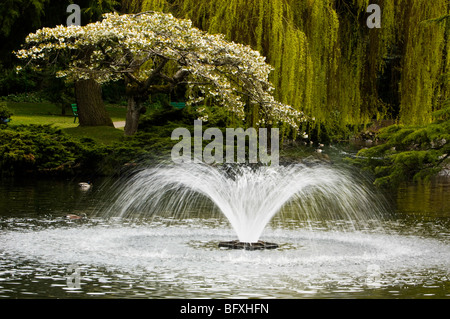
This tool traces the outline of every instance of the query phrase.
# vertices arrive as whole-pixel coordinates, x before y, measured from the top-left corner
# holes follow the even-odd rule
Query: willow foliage
[[[448,19],[437,24],[429,20],[437,18],[449,11],[449,2],[443,0],[433,1],[433,5],[424,0],[411,1],[410,9],[406,14],[401,12],[397,13],[403,20],[403,32],[400,38],[405,44],[403,55],[401,88],[400,86],[401,100],[401,119],[408,124],[428,124],[431,120],[431,113],[440,107],[443,101],[449,96],[448,91],[443,84],[441,75],[449,72]],[[407,5],[408,1],[402,1],[403,5]]]
[[[211,33],[223,33],[230,40],[250,45],[261,53],[274,68],[270,78],[276,89],[275,97],[280,101],[290,105],[317,119],[317,123],[340,126],[367,122],[375,117],[398,116],[401,122],[408,124],[430,124],[432,112],[440,109],[450,93],[441,76],[449,71],[449,19],[442,18],[450,13],[450,2],[446,0],[395,0],[272,0],[122,0],[124,9],[133,12],[148,10],[171,11],[175,16],[191,19],[196,26]],[[377,2],[382,10],[380,29],[369,29],[365,23],[369,15],[366,11],[368,4]],[[386,90],[384,82],[389,82],[390,88],[398,101],[383,97],[380,91]]]

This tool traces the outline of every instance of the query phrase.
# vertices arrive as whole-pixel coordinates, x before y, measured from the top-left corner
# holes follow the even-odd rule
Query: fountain
[[[120,184],[115,202],[105,214],[114,215],[121,217],[152,216],[160,216],[167,213],[171,216],[185,216],[191,212],[201,210],[203,205],[208,201],[226,217],[237,236],[237,240],[219,242],[219,247],[250,250],[271,249],[279,248],[277,244],[261,241],[260,238],[266,226],[277,213],[286,205],[294,205],[297,214],[307,220],[330,218],[351,221],[378,219],[382,214],[382,205],[369,188],[359,183],[347,172],[326,166],[318,165],[311,167],[304,165],[274,166],[263,166],[233,165],[213,166],[200,163],[184,163],[159,166],[142,170],[137,173],[124,184]]]
[[[0,196],[5,203],[1,208],[0,257],[0,298],[47,298],[51,296],[59,298],[362,298],[398,298],[407,297],[448,298],[450,281],[450,221],[446,202],[449,184],[437,199],[442,203],[441,211],[434,209],[422,220],[416,214],[407,219],[400,209],[386,219],[383,197],[375,193],[357,173],[333,165],[311,163],[276,167],[235,165],[211,166],[202,164],[164,165],[143,169],[121,179],[96,180],[94,189],[82,193],[73,181],[25,181],[21,184],[0,183]],[[413,193],[405,193],[413,211],[423,212],[417,203],[425,203],[426,192],[419,190]],[[88,215],[83,219],[64,218],[68,213]]]

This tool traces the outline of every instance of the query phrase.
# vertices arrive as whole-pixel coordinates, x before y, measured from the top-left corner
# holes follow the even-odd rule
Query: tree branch
[[[168,62],[169,60],[165,58],[162,58],[162,60],[159,64],[152,72],[144,83],[143,85],[143,89],[144,91],[148,89],[155,78],[156,78],[161,75],[161,72],[164,67]]]

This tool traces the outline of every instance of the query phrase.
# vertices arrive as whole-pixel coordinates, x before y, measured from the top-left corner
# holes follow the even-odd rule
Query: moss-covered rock
[[[382,186],[395,186],[404,181],[413,180],[426,180],[433,176],[437,175],[449,165],[450,143],[450,102],[447,102],[442,109],[434,113],[434,122],[428,125],[414,126],[393,125],[381,130],[377,136],[383,143],[379,145],[359,151],[356,158],[351,161],[365,169],[369,169],[376,177],[375,184]]]

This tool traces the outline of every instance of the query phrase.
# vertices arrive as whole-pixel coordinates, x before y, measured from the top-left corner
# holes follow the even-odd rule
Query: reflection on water
[[[398,213],[406,216],[412,216],[421,217],[429,219],[440,218],[438,217],[448,218],[450,214],[450,177],[439,177],[428,183],[412,184],[403,185],[403,186],[399,188],[397,197]]]
[[[0,216],[5,217],[17,217],[21,216],[28,217],[51,216],[53,217],[64,216],[69,213],[81,213],[94,208],[99,200],[96,196],[102,188],[86,192],[81,191],[78,185],[78,180],[48,180],[20,179],[18,180],[6,180],[0,181]]]
[[[94,215],[96,208],[105,205],[112,180],[95,180],[93,190],[84,193],[77,187],[78,180],[4,181],[0,183],[0,298],[7,298],[262,298],[450,298],[450,211],[449,206],[450,180],[440,179],[428,185],[410,185],[402,187],[393,199],[396,203],[396,217],[382,223],[363,225],[357,232],[346,221],[332,220],[308,222],[301,220],[276,218],[264,232],[262,239],[279,243],[281,249],[270,251],[232,251],[220,249],[214,244],[220,241],[234,239],[234,233],[227,221],[216,214],[192,215],[179,220],[167,217],[135,221],[95,218],[84,220],[68,220],[63,217],[69,213]],[[73,286],[75,275],[79,276],[79,288]],[[70,265],[77,266],[77,273],[67,271]]]

